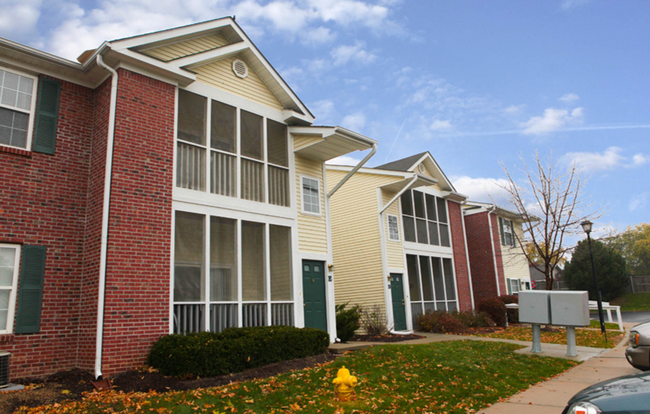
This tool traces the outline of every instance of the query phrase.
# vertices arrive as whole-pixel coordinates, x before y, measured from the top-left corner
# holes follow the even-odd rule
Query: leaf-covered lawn
[[[455,341],[421,345],[400,345],[380,346],[348,354],[331,363],[262,380],[233,384],[219,388],[201,389],[187,392],[153,393],[118,393],[113,391],[88,394],[84,400],[63,405],[42,407],[22,412],[27,413],[104,413],[109,412],[148,413],[291,413],[469,413],[474,412],[564,371],[578,363],[567,360],[515,354],[516,345],[506,343],[473,341]],[[356,389],[356,400],[343,403],[335,398],[332,381],[343,364],[360,380]]]
[[[623,334],[619,331],[607,330],[608,342],[598,329],[586,329],[576,328],[576,345],[581,346],[601,348],[614,348],[621,340]],[[475,334],[475,336],[479,336],[532,342],[532,328],[528,326],[512,325],[505,329],[491,333]],[[554,328],[553,332],[541,331],[541,343],[566,344],[566,330],[562,328]],[[595,325],[599,328],[599,322]]]

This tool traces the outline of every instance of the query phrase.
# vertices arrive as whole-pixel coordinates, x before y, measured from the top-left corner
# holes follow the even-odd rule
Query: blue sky
[[[505,177],[500,164],[507,166],[517,177],[522,157],[531,163],[536,150],[545,159],[551,155],[561,169],[575,162],[588,182],[584,194],[605,211],[597,224],[602,229],[622,229],[626,226],[649,221],[650,186],[647,179],[650,166],[650,23],[650,1],[565,0],[531,1],[287,0],[270,1],[128,0],[98,1],[38,0],[0,0],[0,36],[71,59],[109,40],[234,14],[241,26],[316,116],[316,124],[345,126],[379,141],[379,150],[369,165],[375,165],[429,150],[460,191],[479,201],[489,201],[488,193],[500,200],[498,182]]]

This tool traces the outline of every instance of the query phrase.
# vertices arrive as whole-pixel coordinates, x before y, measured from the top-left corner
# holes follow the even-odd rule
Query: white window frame
[[[321,217],[321,180],[315,177],[303,175],[300,175],[301,210],[302,214],[314,216]],[[304,184],[305,180],[311,180],[317,182],[318,198],[317,206],[318,208],[318,212],[309,211],[305,209],[305,197]]]
[[[504,239],[502,243],[505,246],[515,247],[514,221],[508,219],[502,218],[503,229]],[[510,235],[510,243],[508,243],[506,236],[506,235]]]
[[[35,117],[38,86],[38,78],[18,70],[8,68],[4,66],[0,66],[0,70],[7,72],[33,80],[30,109],[27,110],[13,106],[2,104],[2,85],[4,81],[4,76],[0,81],[0,107],[8,109],[12,111],[26,114],[29,116],[27,133],[26,146],[25,148],[0,143],[0,147],[15,148],[31,151],[32,145],[33,128]]]
[[[507,288],[509,296],[519,292],[522,291],[521,282],[521,280],[516,278],[508,278],[506,279],[507,283]],[[512,289],[513,285],[513,283],[517,286],[517,290],[516,292]]]
[[[6,330],[0,330],[0,334],[9,334],[13,333],[15,308],[16,306],[17,289],[20,267],[21,249],[21,245],[11,244],[6,244],[0,243],[0,248],[7,248],[15,250],[14,257],[13,279],[11,287],[4,286],[0,288],[0,290],[10,290],[9,300],[7,314]]]
[[[389,215],[388,213],[387,218],[388,239],[392,241],[400,241],[399,220],[398,216],[390,214]],[[391,219],[395,220],[394,221],[394,227],[391,227]]]

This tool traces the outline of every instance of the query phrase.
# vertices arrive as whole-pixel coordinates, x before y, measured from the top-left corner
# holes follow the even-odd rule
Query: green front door
[[[391,280],[390,284],[391,290],[393,315],[395,326],[395,330],[407,330],[403,287],[403,275],[391,273]]]
[[[327,332],[326,298],[325,289],[325,281],[324,262],[317,261],[303,260],[303,281],[304,303],[304,310],[305,326],[320,329]]]

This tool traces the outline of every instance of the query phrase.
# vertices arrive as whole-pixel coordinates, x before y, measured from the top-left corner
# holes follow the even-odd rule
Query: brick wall
[[[110,215],[107,267],[103,365],[103,374],[110,374],[142,365],[153,342],[169,332],[172,195],[173,185],[173,171],[175,86],[125,70],[119,69],[119,77]]]
[[[503,263],[503,257],[501,248],[500,235],[500,228],[498,222],[497,216],[494,214],[490,214],[490,218],[492,227],[492,235],[494,243],[495,259],[496,259],[499,289],[501,295],[507,295],[507,290],[505,284],[505,275]]]
[[[477,305],[484,299],[498,296],[497,290],[494,259],[488,216],[488,212],[484,212],[465,216],[465,224],[470,265],[475,304]],[[495,249],[499,245],[495,243]]]
[[[471,289],[469,279],[469,274],[467,266],[467,256],[465,246],[465,240],[462,220],[463,218],[460,204],[451,201],[447,201],[448,207],[452,246],[453,250],[456,279],[458,293],[459,307],[461,311],[469,310],[472,308],[471,295]]]
[[[55,155],[49,155],[27,151],[10,151],[0,147],[0,170],[2,174],[2,185],[0,189],[0,242],[47,246],[42,305],[40,332],[36,334],[0,335],[0,349],[11,353],[10,376],[14,378],[45,375],[75,366],[79,318],[83,311],[78,304],[81,290],[87,187],[89,172],[89,154],[91,150],[93,103],[93,90],[62,81],[61,86]]]

